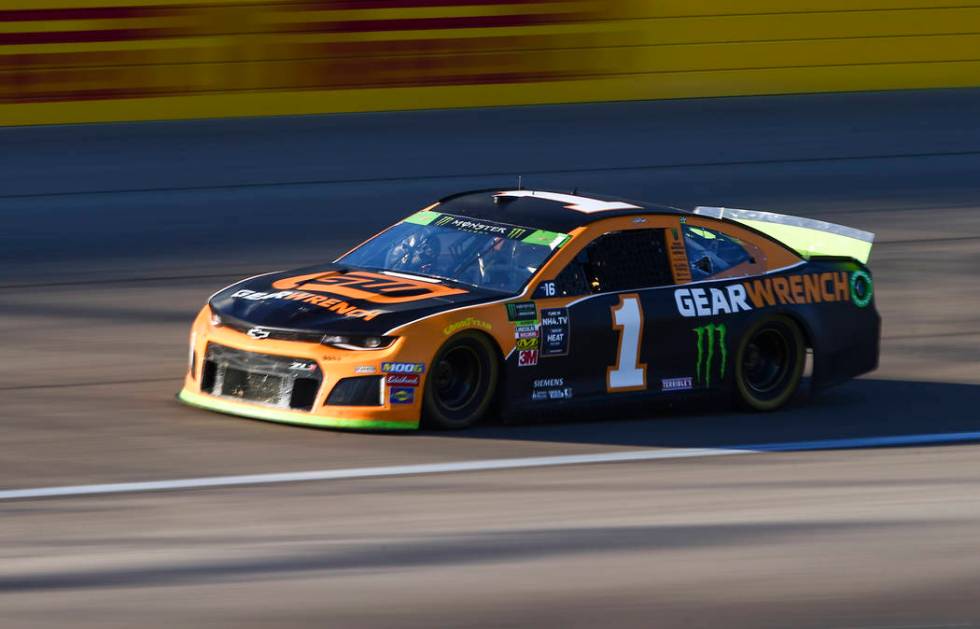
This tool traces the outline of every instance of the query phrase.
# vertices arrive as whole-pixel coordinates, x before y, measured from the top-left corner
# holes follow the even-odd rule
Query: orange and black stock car
[[[501,413],[710,393],[731,394],[742,406],[763,411],[783,406],[800,384],[807,350],[813,351],[812,386],[823,387],[869,371],[877,367],[880,321],[874,305],[872,279],[866,265],[874,235],[844,226],[767,212],[701,207],[690,211],[623,200],[528,190],[490,190],[456,194],[402,220],[330,263],[249,278],[216,293],[198,315],[191,331],[189,369],[179,398],[190,405],[253,418],[308,425],[366,429],[463,428],[479,421],[494,409]]]

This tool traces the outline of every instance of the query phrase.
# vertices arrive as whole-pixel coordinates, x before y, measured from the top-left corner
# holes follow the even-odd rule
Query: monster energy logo
[[[518,239],[529,230],[522,228],[514,228],[510,230],[506,238],[513,239]]]
[[[715,355],[716,337],[720,356],[719,378],[724,378],[727,364],[727,344],[726,337],[727,329],[725,324],[710,324],[692,329],[697,334],[697,348],[696,381],[699,385],[703,382],[706,387],[711,387],[711,373],[713,361]]]

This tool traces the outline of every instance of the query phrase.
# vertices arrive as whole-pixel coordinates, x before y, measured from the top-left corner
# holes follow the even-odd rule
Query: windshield
[[[570,237],[565,234],[423,210],[375,237],[336,261],[354,266],[414,274],[460,282],[478,287],[514,293],[519,291],[556,249],[562,246]]]

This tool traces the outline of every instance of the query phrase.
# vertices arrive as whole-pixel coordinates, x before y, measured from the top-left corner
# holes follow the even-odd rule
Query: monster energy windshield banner
[[[566,234],[488,221],[480,220],[425,210],[406,218],[405,222],[409,223],[447,228],[474,233],[485,234],[523,242],[527,244],[545,246],[554,249],[562,246],[570,237]]]
[[[725,324],[709,324],[692,329],[696,335],[697,351],[697,358],[695,374],[697,386],[711,387],[712,373],[717,373],[719,381],[724,378],[727,364],[727,329]]]

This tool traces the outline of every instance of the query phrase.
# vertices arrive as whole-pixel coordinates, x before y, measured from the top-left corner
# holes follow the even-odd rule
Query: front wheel
[[[798,325],[788,317],[776,316],[764,319],[754,325],[743,337],[739,345],[735,363],[735,380],[737,399],[740,405],[750,410],[767,411],[778,409],[789,401],[796,391],[801,380],[804,368],[806,348],[803,336]]]
[[[461,429],[471,426],[481,420],[491,406],[499,375],[499,366],[493,344],[485,335],[474,332],[465,332],[451,338],[435,356],[426,383],[423,399],[422,423],[424,427],[445,430]]]

